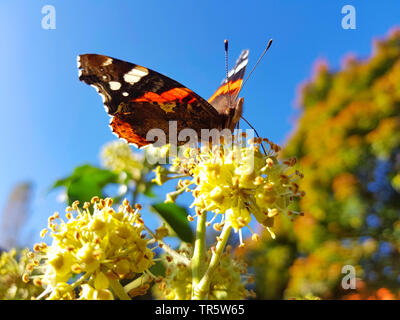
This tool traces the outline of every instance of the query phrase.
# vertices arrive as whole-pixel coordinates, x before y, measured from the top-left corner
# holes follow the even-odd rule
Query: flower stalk
[[[124,288],[119,281],[114,279],[110,279],[110,285],[114,292],[118,297],[121,300],[132,300],[126,292]]]
[[[132,290],[136,289],[141,286],[152,278],[147,274],[143,274],[143,275],[136,279],[124,286],[124,290],[127,294],[128,293]]]
[[[194,250],[192,261],[192,299],[195,295],[194,291],[201,279],[204,273],[204,266],[206,251],[206,228],[207,212],[203,212],[200,216],[199,215],[197,221],[196,236]]]
[[[225,224],[223,229],[218,239],[218,242],[214,251],[209,265],[204,275],[200,281],[193,290],[194,292],[193,296],[193,300],[202,300],[207,299],[207,296],[212,276],[219,264],[221,256],[223,252],[231,232],[232,228],[231,224],[229,222]]]

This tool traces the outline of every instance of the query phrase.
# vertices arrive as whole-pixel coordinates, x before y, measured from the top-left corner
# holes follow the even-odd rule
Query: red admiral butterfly
[[[248,61],[249,50],[243,50],[236,63],[215,93],[207,101],[191,90],[174,80],[147,68],[103,55],[93,54],[78,55],[79,80],[94,87],[102,97],[106,110],[111,117],[110,126],[113,132],[119,137],[139,147],[155,142],[145,140],[149,129],[158,128],[168,134],[169,128],[169,121],[176,121],[178,134],[182,129],[191,128],[200,136],[201,129],[217,129],[221,130],[227,128],[233,131],[242,114],[243,99],[238,97]]]

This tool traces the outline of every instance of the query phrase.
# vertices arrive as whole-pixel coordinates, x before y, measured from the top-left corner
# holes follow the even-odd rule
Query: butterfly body
[[[119,137],[139,147],[155,142],[146,139],[147,133],[153,128],[162,129],[169,137],[170,121],[176,121],[178,134],[184,129],[189,128],[193,130],[200,136],[202,129],[216,129],[221,130],[226,128],[233,130],[241,115],[243,99],[237,99],[247,62],[248,50],[242,52],[235,66],[230,72],[230,76],[224,80],[214,95],[207,101],[180,83],[153,70],[128,62],[102,55],[94,54],[86,54],[78,56],[79,79],[95,88],[101,96],[106,110],[111,117],[110,126],[113,132]]]

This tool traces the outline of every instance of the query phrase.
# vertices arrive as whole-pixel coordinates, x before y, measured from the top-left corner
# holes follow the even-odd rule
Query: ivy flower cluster
[[[86,202],[81,210],[77,201],[66,209],[66,221],[57,212],[48,219],[48,228],[42,230],[41,237],[50,231],[51,245],[44,243],[39,243],[34,246],[34,252],[28,253],[31,261],[23,278],[27,283],[32,278],[35,285],[45,287],[44,291],[38,298],[46,297],[48,299],[113,299],[115,293],[120,297],[126,294],[119,282],[120,279],[132,279],[138,274],[149,272],[148,270],[153,264],[154,253],[148,247],[149,241],[142,232],[144,228],[143,222],[140,216],[140,204],[132,208],[126,199],[116,211],[112,206],[112,200],[94,197],[90,203]],[[75,295],[80,288],[79,297]]]
[[[245,299],[254,294],[245,288],[246,284],[253,281],[252,277],[248,277],[246,266],[242,261],[232,256],[231,251],[231,247],[228,246],[225,251],[221,256],[219,266],[213,274],[210,284],[208,295],[208,300],[238,300]],[[165,276],[157,279],[157,283],[153,288],[153,293],[158,299],[175,300],[190,300],[192,295],[192,271],[191,266],[177,261],[168,255],[163,255],[163,261],[166,266],[166,271]],[[189,244],[183,244],[177,252],[189,259],[193,256],[193,247]],[[206,254],[206,259],[205,264],[209,265],[212,253],[209,249]]]
[[[266,227],[273,237],[275,236],[271,229],[275,217],[280,214],[288,215],[292,220],[294,215],[304,215],[289,208],[296,197],[304,196],[304,192],[299,189],[298,181],[304,176],[293,167],[297,163],[295,158],[279,161],[277,157],[280,147],[267,139],[256,138],[245,142],[246,136],[244,135],[239,139],[234,138],[232,144],[222,143],[216,147],[199,149],[189,148],[184,152],[182,157],[176,157],[171,171],[187,174],[192,179],[184,181],[180,180],[176,191],[167,195],[167,201],[174,201],[178,195],[186,191],[192,192],[194,199],[192,206],[196,207],[196,216],[210,210],[215,213],[213,220],[220,214],[222,217],[221,223],[214,223],[214,229],[221,230],[224,223],[229,222],[241,238],[241,229],[250,224],[252,214],[259,223]],[[157,176],[154,181],[159,182],[168,180],[167,174],[164,169],[158,168],[155,171]],[[193,216],[188,218],[193,220]]]
[[[26,283],[22,281],[22,277],[29,262],[29,258],[27,256],[28,248],[20,251],[13,249],[12,250],[3,252],[0,255],[0,300],[13,300],[28,299],[32,296],[40,293],[41,289],[30,283]]]
[[[130,174],[133,180],[137,181],[140,180],[145,168],[144,159],[143,155],[138,153],[133,152],[129,145],[122,141],[114,141],[107,144],[102,148],[101,155],[101,159],[104,166],[117,173],[126,172]]]

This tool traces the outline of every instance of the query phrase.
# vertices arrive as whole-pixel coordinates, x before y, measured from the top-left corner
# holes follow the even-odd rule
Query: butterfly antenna
[[[228,40],[225,39],[224,41],[225,49],[225,59],[226,75],[226,79],[228,86],[228,100],[229,98],[228,102],[230,108],[232,104],[231,102],[230,87],[230,85],[228,77]]]
[[[251,71],[244,82],[239,91],[238,94],[238,96],[246,83],[257,66],[268,50],[272,44],[273,40],[271,39],[270,39],[264,51]]]
[[[253,129],[256,134],[259,139],[260,137],[256,129],[242,116],[241,115],[241,119],[242,119]],[[266,151],[264,147],[263,143],[261,143],[261,146],[265,154],[266,155],[267,155]]]

